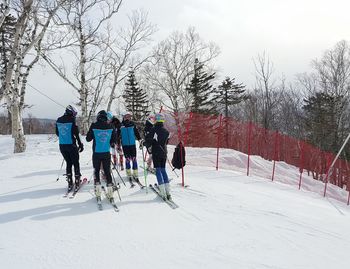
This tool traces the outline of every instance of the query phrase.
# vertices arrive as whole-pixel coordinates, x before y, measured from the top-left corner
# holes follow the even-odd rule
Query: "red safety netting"
[[[336,155],[319,149],[301,140],[281,134],[277,131],[273,131],[265,129],[255,124],[240,122],[232,118],[227,118],[220,115],[206,115],[195,113],[180,113],[174,114],[162,109],[162,113],[166,116],[165,126],[171,134],[169,143],[175,145],[181,141],[188,147],[197,147],[216,148],[217,152],[216,169],[219,165],[219,148],[233,149],[243,153],[247,154],[246,166],[247,170],[247,174],[267,177],[276,180],[283,176],[295,181],[296,178],[299,186],[309,188],[310,183],[304,183],[303,175],[307,175],[318,181],[323,182],[324,190],[318,190],[326,195],[328,183],[337,186],[342,189],[350,190],[350,162],[344,160],[338,159],[332,168],[330,174],[327,173]],[[273,163],[267,172],[264,166],[265,171],[258,165],[251,166],[250,158],[255,158],[258,156]],[[286,175],[284,170],[283,163],[300,168],[297,175]]]

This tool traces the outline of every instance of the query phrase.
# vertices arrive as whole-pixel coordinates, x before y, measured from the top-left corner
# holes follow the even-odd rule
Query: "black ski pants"
[[[76,177],[81,176],[80,169],[79,158],[79,154],[78,149],[76,145],[60,145],[60,151],[62,155],[66,162],[66,175],[71,177],[73,176],[72,171],[72,166],[74,166],[74,174]]]
[[[95,179],[95,184],[100,184],[100,172],[101,164],[103,169],[107,182],[107,185],[111,185],[112,184],[111,169],[111,158],[110,153],[94,153],[93,156],[93,163]]]

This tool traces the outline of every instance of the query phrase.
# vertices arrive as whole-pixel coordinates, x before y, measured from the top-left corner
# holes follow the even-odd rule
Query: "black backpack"
[[[182,143],[180,142],[176,147],[173,156],[172,161],[172,165],[174,168],[175,169],[180,169],[185,166],[186,162],[185,157],[185,149]]]

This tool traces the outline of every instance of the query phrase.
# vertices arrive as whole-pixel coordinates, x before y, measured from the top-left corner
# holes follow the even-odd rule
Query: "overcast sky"
[[[221,50],[221,55],[217,58],[215,63],[220,71],[219,75],[235,77],[237,82],[242,82],[249,87],[254,83],[254,67],[252,59],[265,51],[273,62],[276,76],[285,75],[289,81],[294,79],[295,74],[310,71],[310,63],[312,59],[320,58],[326,49],[330,49],[340,40],[350,40],[350,18],[349,14],[350,2],[345,0],[225,0],[124,0],[124,4],[114,21],[116,24],[121,20],[133,9],[141,8],[148,11],[150,21],[158,26],[159,31],[154,37],[154,43],[166,37],[175,30],[185,31],[189,26],[194,26],[202,38],[207,41],[212,41],[218,44]],[[49,69],[39,69],[29,78],[29,83],[61,104],[66,105],[77,101],[77,95],[70,88]],[[63,112],[62,108],[39,94],[28,87],[26,101],[34,106],[29,110],[34,116],[42,118],[56,118]]]

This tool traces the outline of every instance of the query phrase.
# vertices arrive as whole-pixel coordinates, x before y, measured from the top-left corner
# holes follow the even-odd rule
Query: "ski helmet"
[[[107,120],[110,121],[113,119],[113,113],[109,111],[107,113]]]
[[[107,121],[107,112],[104,110],[102,110],[98,112],[97,116],[97,120],[106,121]]]
[[[132,112],[127,111],[127,112],[124,113],[123,118],[125,120],[131,120],[132,116]]]
[[[165,118],[163,114],[159,113],[158,112],[155,116],[155,121],[157,122],[161,122],[161,123],[165,122]]]
[[[78,113],[77,109],[73,106],[72,105],[68,105],[66,108],[65,113],[66,115],[70,115],[74,117],[76,117]]]

